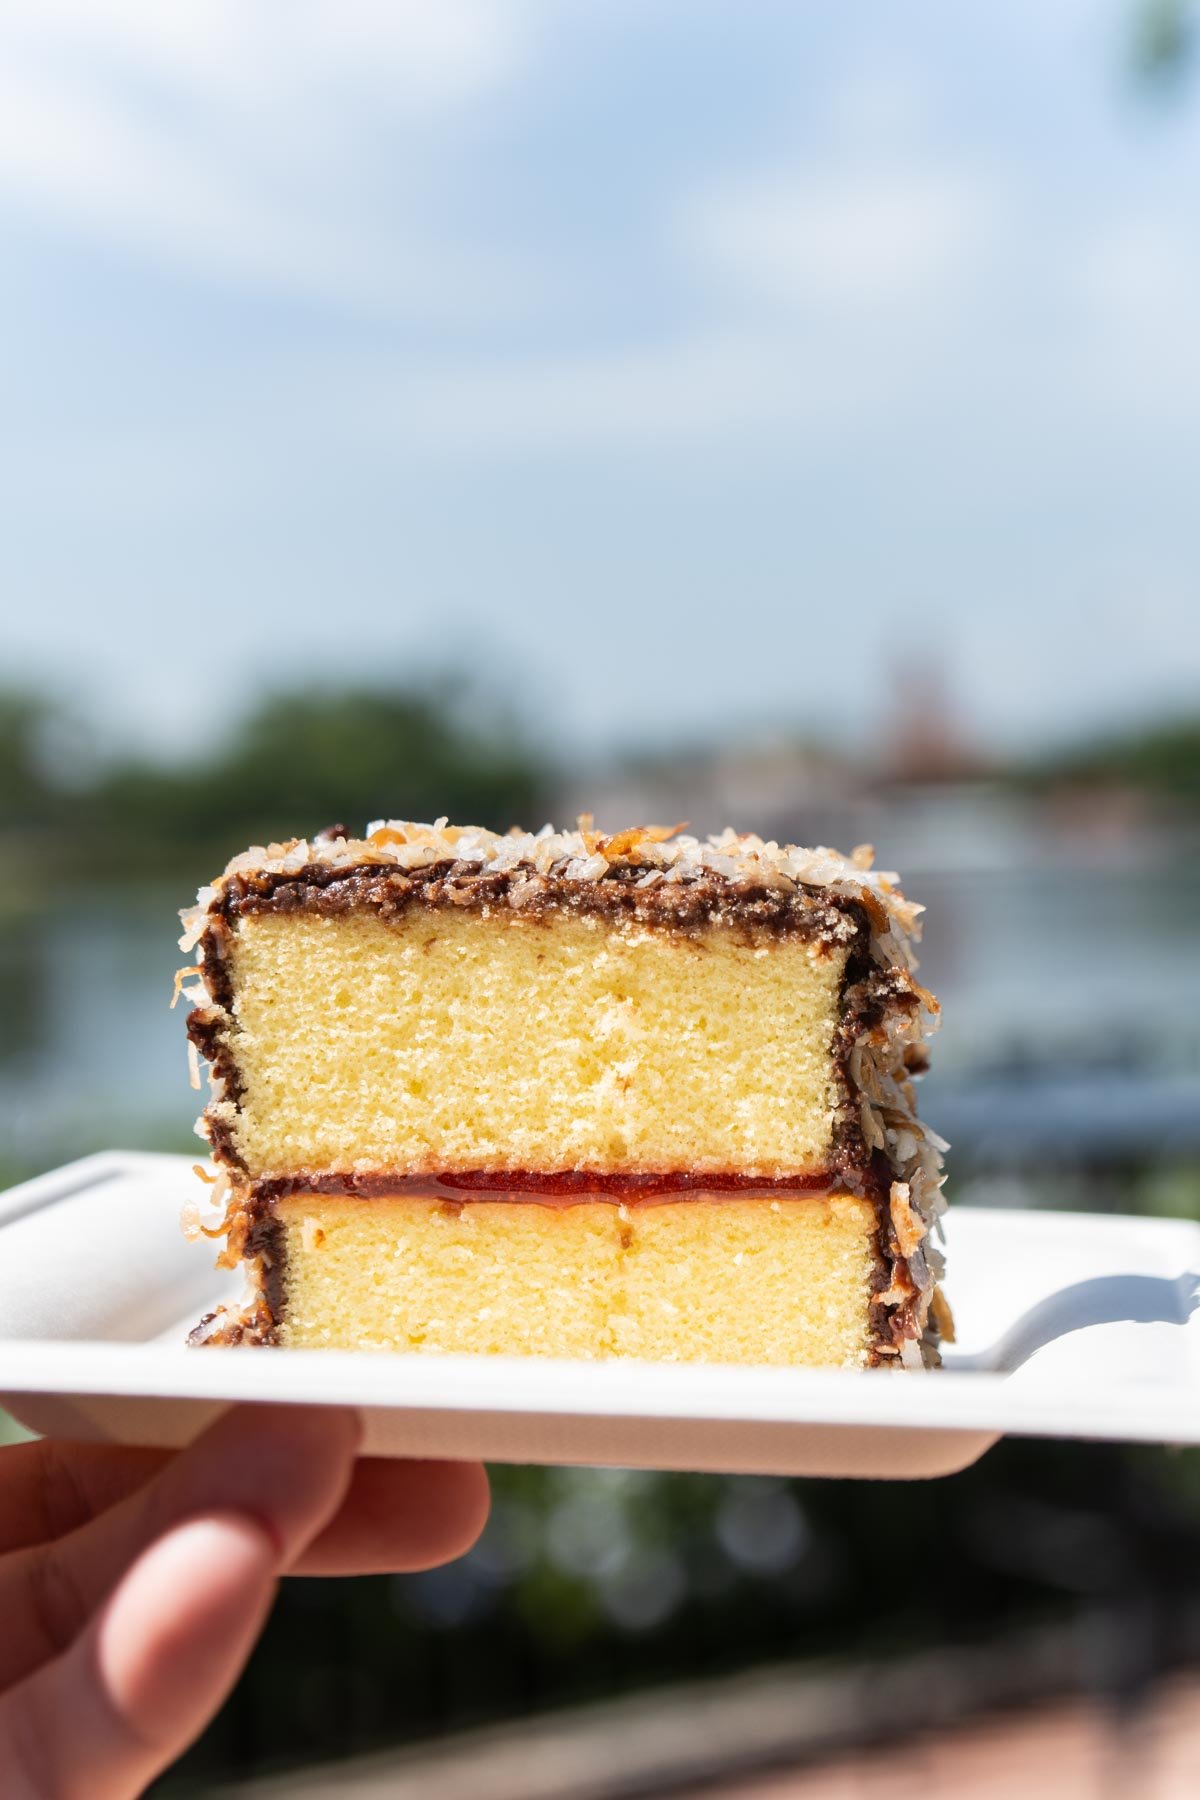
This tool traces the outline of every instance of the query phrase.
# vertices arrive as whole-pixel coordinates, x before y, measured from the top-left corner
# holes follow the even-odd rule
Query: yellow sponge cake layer
[[[836,1192],[828,1197],[728,1199],[630,1207],[632,1242],[622,1267],[621,1310],[613,1322],[613,1348],[617,1353],[647,1360],[738,1362],[816,1366],[861,1366],[868,1360],[869,1310],[878,1267],[876,1211],[870,1201]]]
[[[407,1195],[366,1200],[301,1193],[276,1203],[277,1263],[282,1294],[280,1342],[294,1346],[602,1358],[616,1355],[655,1360],[859,1367],[870,1359],[870,1309],[878,1262],[875,1208],[855,1195],[835,1193],[795,1197],[695,1198],[667,1202],[548,1204],[524,1201],[453,1202]]]
[[[846,953],[815,940],[719,925],[688,934],[562,912],[529,919],[517,912],[415,907],[388,921],[369,914],[262,913],[238,919],[227,953],[233,996],[227,1043],[239,1073],[240,1103],[215,1106],[250,1177],[322,1170],[459,1171],[468,1169],[793,1174],[828,1166],[838,1094],[831,1054]]]

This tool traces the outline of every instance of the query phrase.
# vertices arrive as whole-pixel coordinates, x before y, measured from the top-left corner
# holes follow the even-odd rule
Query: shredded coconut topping
[[[713,876],[733,884],[754,883],[786,890],[796,886],[821,888],[867,901],[883,962],[913,969],[912,943],[918,938],[921,907],[903,898],[896,873],[874,870],[872,848],[860,845],[848,857],[828,847],[802,848],[728,830],[703,839],[681,834],[681,827],[633,827],[609,836],[592,831],[586,814],[575,831],[556,831],[548,824],[535,833],[496,834],[479,827],[453,827],[441,818],[432,825],[400,820],[373,820],[363,839],[319,837],[253,847],[234,857],[216,883],[200,890],[196,905],[182,915],[185,931],[180,947],[190,952],[204,930],[205,918],[229,877],[259,873],[289,875],[313,865],[347,869],[373,865],[409,871],[445,862],[470,863],[492,873],[528,870],[578,881],[603,881],[617,867],[641,866],[650,874],[675,883]]]

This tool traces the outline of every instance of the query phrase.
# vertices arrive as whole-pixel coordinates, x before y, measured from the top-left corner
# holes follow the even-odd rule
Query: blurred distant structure
[[[685,821],[701,835],[731,827],[780,841],[875,846],[881,863],[910,873],[983,871],[1051,864],[1133,864],[1172,845],[1200,847],[1200,725],[1188,718],[1153,723],[1137,731],[1006,761],[984,751],[965,722],[944,669],[935,662],[899,662],[893,671],[891,700],[879,736],[865,748],[851,750],[784,731],[561,773],[552,791],[552,817],[561,822],[590,811],[604,830],[634,823]]]
[[[905,661],[893,667],[891,709],[874,762],[876,780],[885,787],[976,782],[995,772],[995,764],[972,743],[955,704],[945,666],[933,660]]]
[[[836,743],[778,730],[769,735],[627,762],[594,775],[586,803],[582,782],[569,782],[559,812],[565,818],[584,808],[593,812],[600,823],[613,828],[641,819],[687,819],[691,830],[704,834],[731,826],[781,841],[849,845],[870,836],[881,797],[902,806],[904,793],[941,789],[950,807],[949,789],[968,783],[974,788],[997,772],[994,765],[973,742],[955,704],[945,668],[935,661],[901,659],[891,666],[891,700],[881,734],[865,748],[847,752]]]
[[[779,841],[828,842],[845,819],[853,814],[867,790],[867,772],[832,749],[778,735],[745,744],[720,745],[643,758],[565,778],[556,800],[555,817],[569,820],[585,809],[593,813],[600,828],[612,830],[636,821],[686,822],[690,831],[702,835],[733,825]]]

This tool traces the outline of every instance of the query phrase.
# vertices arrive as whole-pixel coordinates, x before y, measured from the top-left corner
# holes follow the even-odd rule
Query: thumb
[[[237,1512],[218,1512],[182,1523],[152,1545],[129,1569],[96,1619],[65,1654],[10,1691],[0,1703],[0,1763],[17,1785],[4,1791],[19,1800],[131,1800],[187,1747],[228,1695],[270,1611],[281,1560],[280,1547],[256,1519]]]

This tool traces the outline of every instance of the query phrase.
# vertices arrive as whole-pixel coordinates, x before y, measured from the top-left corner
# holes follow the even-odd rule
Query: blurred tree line
[[[1122,786],[1140,789],[1151,795],[1192,806],[1200,805],[1200,719],[1184,717],[1157,723],[1145,729],[1104,737],[1039,761],[1034,767],[1035,783],[1085,787]]]
[[[313,684],[271,694],[187,761],[173,762],[145,755],[106,760],[67,710],[44,697],[17,689],[0,690],[0,837],[10,840],[9,870],[51,868],[60,879],[170,874],[201,879],[246,845],[311,834],[336,821],[358,832],[371,817],[435,818],[440,815],[505,831],[513,823],[536,828],[552,810],[558,770],[548,752],[534,745],[515,718],[472,689],[446,679],[434,683],[337,689]],[[1200,719],[1184,718],[1031,759],[1007,774],[1030,794],[1065,787],[1132,787],[1169,806],[1200,807]]]
[[[311,834],[336,821],[360,832],[369,818],[385,816],[431,819],[441,815],[505,831],[512,823],[540,825],[547,787],[546,759],[536,754],[513,719],[468,690],[448,682],[410,687],[339,689],[311,685],[269,695],[203,752],[181,763],[131,756],[105,763],[62,709],[43,697],[14,690],[0,693],[0,832],[26,845],[35,863],[49,862],[60,875],[153,874],[161,868],[207,872],[247,845]]]

